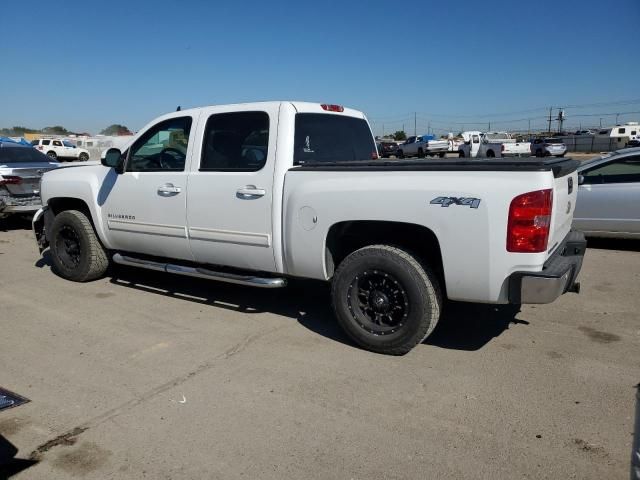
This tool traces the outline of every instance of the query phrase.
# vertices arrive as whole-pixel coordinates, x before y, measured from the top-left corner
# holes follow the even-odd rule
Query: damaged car
[[[31,215],[41,208],[40,187],[41,178],[44,173],[55,168],[59,167],[59,162],[50,158],[31,147],[12,141],[0,139],[0,219],[13,214]]]

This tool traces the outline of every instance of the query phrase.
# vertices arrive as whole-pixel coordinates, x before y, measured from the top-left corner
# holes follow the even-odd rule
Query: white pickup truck
[[[412,157],[424,158],[426,156],[433,156],[437,155],[441,158],[444,157],[449,149],[449,142],[446,140],[436,140],[432,135],[424,135],[420,136],[409,136],[406,141],[399,145],[396,154],[397,158]]]
[[[465,142],[458,147],[459,158],[468,158],[485,157],[489,158],[498,157],[510,157],[531,156],[531,144],[528,142],[518,142],[508,132],[496,132],[482,133],[478,131],[466,131],[461,134]]]
[[[291,276],[331,281],[334,312],[348,335],[362,347],[386,354],[405,354],[429,335],[438,322],[444,299],[500,304],[549,303],[567,291],[578,292],[577,280],[586,246],[582,233],[570,231],[577,192],[576,160],[534,157],[516,162],[504,159],[392,160],[377,160],[376,147],[366,117],[360,112],[334,105],[293,102],[268,102],[197,108],[167,114],[146,125],[123,150],[109,149],[100,164],[47,171],[40,186],[44,207],[34,215],[33,229],[41,251],[49,246],[54,270],[65,279],[81,282],[103,277],[110,262],[170,273],[267,288],[283,287]]]

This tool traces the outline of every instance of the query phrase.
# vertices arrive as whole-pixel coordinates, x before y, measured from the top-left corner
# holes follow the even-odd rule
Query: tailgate
[[[548,246],[548,252],[550,255],[570,231],[576,202],[578,186],[578,174],[575,170],[570,173],[566,173],[554,178],[553,205],[551,228]]]

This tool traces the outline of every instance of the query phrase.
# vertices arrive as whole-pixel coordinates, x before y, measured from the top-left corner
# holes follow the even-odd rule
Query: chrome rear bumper
[[[571,231],[545,264],[541,272],[517,272],[512,274],[509,279],[509,302],[517,304],[536,304],[551,303],[564,293],[570,292],[579,293],[580,285],[576,280],[581,268],[583,259],[586,249],[586,241],[583,232]]]

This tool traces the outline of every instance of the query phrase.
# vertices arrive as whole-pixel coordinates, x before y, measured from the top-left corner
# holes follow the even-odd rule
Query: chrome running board
[[[286,286],[286,279],[278,277],[258,277],[251,275],[246,275],[223,272],[219,272],[199,267],[191,267],[151,261],[123,255],[117,253],[113,255],[113,261],[118,264],[142,268],[181,275],[220,281],[230,283],[263,288],[278,288]]]

